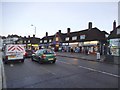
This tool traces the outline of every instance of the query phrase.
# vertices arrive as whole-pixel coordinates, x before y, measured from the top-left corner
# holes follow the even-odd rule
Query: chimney
[[[67,33],[70,33],[70,28],[67,28]]]
[[[48,32],[46,32],[46,38],[48,36]]]
[[[34,33],[33,36],[34,37],[35,37]]]
[[[26,38],[26,36],[23,37]]]
[[[30,38],[30,35],[28,35],[28,38]]]
[[[92,29],[92,22],[89,22],[88,25],[88,29]]]
[[[116,28],[116,21],[114,19],[113,26],[113,30],[117,29]]]
[[[61,33],[61,30],[59,30],[59,33]]]

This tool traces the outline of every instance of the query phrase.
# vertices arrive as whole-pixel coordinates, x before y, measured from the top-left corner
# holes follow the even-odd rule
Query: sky
[[[2,1],[0,4],[0,13],[3,13],[1,14],[0,15],[0,23],[2,26],[0,29],[0,35],[5,36],[13,34],[16,34],[22,36],[26,36],[35,34],[35,26],[36,28],[36,37],[43,38],[41,37],[45,36],[45,33],[48,32],[48,35],[53,35],[59,30],[61,30],[62,33],[66,33],[67,32],[67,28],[71,28],[71,32],[77,31],[84,30],[88,28],[88,22],[92,22],[93,23],[93,27],[96,27],[102,31],[104,30],[105,31],[109,33],[113,28],[113,22],[115,19],[118,26],[118,3],[117,1],[113,2],[75,2],[77,1],[71,2],[54,2],[56,1],[50,2],[32,2],[28,1],[24,2],[14,2],[6,0],[7,1]],[[32,24],[33,26],[30,25]]]

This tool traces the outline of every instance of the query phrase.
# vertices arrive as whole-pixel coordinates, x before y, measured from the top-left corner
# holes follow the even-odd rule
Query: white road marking
[[[117,78],[120,77],[119,75],[113,74],[108,72],[97,70],[95,69],[82,66],[79,65],[78,67],[92,71],[101,73],[112,76],[117,77]],[[70,63],[62,61],[58,61],[66,64],[70,64]],[[72,64],[71,63],[71,65],[72,65]]]
[[[10,63],[10,67],[13,67],[15,65],[11,64]]]
[[[54,74],[52,75],[56,75],[56,73],[54,73],[47,69],[43,67],[40,67],[49,73]]]

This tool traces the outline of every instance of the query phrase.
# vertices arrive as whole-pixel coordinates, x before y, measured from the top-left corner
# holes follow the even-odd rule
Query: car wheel
[[[42,59],[41,61],[40,57],[38,63],[43,64]]]
[[[33,57],[31,57],[31,60],[34,61]]]
[[[55,63],[57,61],[55,60],[51,63]]]
[[[42,64],[44,63],[40,60],[39,59],[38,63]]]

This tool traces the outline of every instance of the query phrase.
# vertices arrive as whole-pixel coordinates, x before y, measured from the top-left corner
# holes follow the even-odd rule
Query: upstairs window
[[[44,40],[44,43],[47,43],[47,40]]]
[[[50,42],[52,42],[51,38],[49,41]]]
[[[69,41],[69,37],[67,37],[66,36],[65,41]]]
[[[42,40],[40,40],[40,43],[42,43]]]
[[[73,36],[72,39],[73,40],[77,40],[77,36]]]
[[[30,43],[30,40],[28,40],[28,43]]]
[[[80,39],[85,39],[85,35],[80,35]]]

